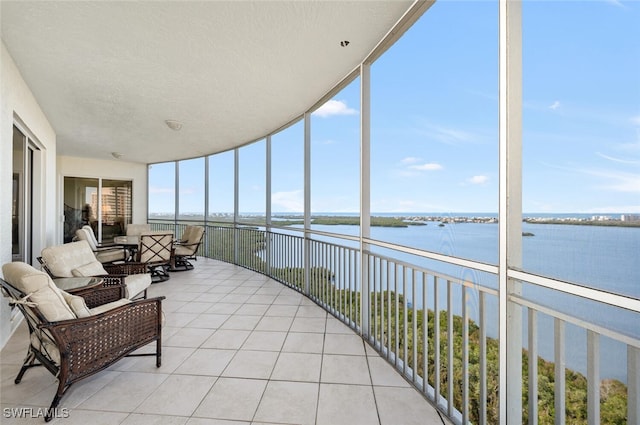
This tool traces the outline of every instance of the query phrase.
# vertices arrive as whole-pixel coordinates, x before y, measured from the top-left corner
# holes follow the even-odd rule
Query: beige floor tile
[[[326,334],[325,337],[324,352],[330,354],[365,355],[364,343],[361,337],[353,333],[351,334]]]
[[[236,350],[206,349],[197,349],[194,353],[179,366],[174,372],[178,374],[200,375],[213,376],[219,376],[229,363],[236,353]]]
[[[434,408],[413,388],[374,387],[374,389],[380,420],[382,425],[394,425],[400,423],[408,425],[441,425],[442,421]]]
[[[210,309],[206,311],[207,313],[222,314],[232,314],[236,312],[241,306],[241,304],[228,303],[224,302],[220,302],[213,305]]]
[[[225,323],[221,325],[220,329],[246,330],[253,330],[259,322],[261,318],[260,316],[250,316],[236,315],[232,315]]]
[[[129,414],[127,413],[109,412],[78,409],[73,409],[68,412],[68,417],[64,418],[64,417],[52,420],[49,424],[62,425],[85,425],[89,424],[96,425],[107,425],[120,424],[126,419]],[[44,419],[40,418],[38,423],[45,424]]]
[[[241,348],[243,350],[254,350],[277,351],[281,351],[285,339],[287,335],[287,332],[275,331],[253,331],[249,336]]]
[[[193,417],[250,421],[253,419],[267,383],[267,380],[240,379],[227,378],[219,378],[209,393],[204,399],[194,413]]]
[[[267,386],[255,416],[255,421],[271,422],[273,423],[310,425],[315,423],[316,409],[318,394],[318,383],[286,382],[278,382],[270,381]]]
[[[292,325],[290,329],[293,332],[308,332],[325,333],[326,318],[317,318],[313,317],[309,318],[305,317],[296,317],[293,321]]]
[[[175,334],[164,341],[164,345],[178,347],[200,347],[215,331],[214,329],[185,327]]]
[[[373,385],[381,386],[410,387],[410,385],[406,380],[402,378],[401,374],[396,371],[393,366],[384,359],[380,357],[369,356],[368,359],[369,368],[372,382]]]
[[[146,414],[132,413],[119,425],[185,425],[189,418],[184,416],[170,416],[164,415]]]
[[[322,353],[324,344],[324,335],[317,333],[307,333],[289,332],[285,341],[282,351],[287,352],[314,353]]]
[[[273,380],[295,381],[308,382],[319,382],[320,378],[320,373],[322,362],[322,354],[300,353],[281,353],[274,368],[271,378]]]
[[[250,295],[244,294],[236,294],[230,293],[225,296],[221,301],[227,303],[235,303],[242,304],[246,302],[247,302],[250,297]]]
[[[235,314],[241,315],[263,316],[270,306],[269,304],[244,304],[237,310]]]
[[[266,331],[288,331],[291,326],[294,317],[284,317],[266,316],[261,318],[255,329],[255,330]]]
[[[187,421],[186,425],[252,425],[252,423],[248,421],[240,421],[219,419],[203,418],[198,418],[192,417]]]
[[[166,326],[179,327],[183,327],[187,325],[199,315],[198,313],[191,313],[169,312],[165,312],[165,322]]]
[[[326,383],[336,383],[366,385],[371,385],[371,381],[368,368],[366,356],[340,355],[330,355],[324,354],[322,361],[322,365],[321,382]]]
[[[317,418],[316,425],[374,425],[379,423],[372,387],[366,386],[331,384],[320,384]],[[403,424],[401,421],[396,421],[395,425]]]
[[[275,316],[294,317],[297,312],[298,306],[288,305],[271,305],[267,311],[266,310],[265,316]]]
[[[222,376],[238,378],[268,379],[274,367],[279,354],[278,352],[264,351],[239,350],[222,374]]]
[[[296,317],[309,317],[324,318],[327,316],[327,312],[319,306],[315,305],[301,305],[298,309]]]
[[[216,329],[220,327],[230,316],[225,314],[216,314],[204,313],[196,317],[187,327],[194,328],[205,328]]]
[[[78,409],[126,412],[132,412],[153,392],[160,386],[163,381],[167,379],[170,375],[130,372],[120,374],[107,386],[79,405]]]
[[[181,313],[202,313],[209,309],[213,304],[206,302],[200,302],[192,301],[185,304],[176,310],[176,312]],[[200,299],[200,297],[197,298]]]
[[[276,297],[276,295],[253,295],[249,298],[248,298],[246,302],[250,304],[266,304],[270,305],[271,304],[275,301]]]
[[[299,305],[302,299],[302,296],[296,295],[291,295],[281,294],[277,296],[273,302],[273,304],[282,305]]]
[[[214,384],[217,378],[213,377],[209,377],[173,374],[167,378],[163,385],[156,389],[135,411],[138,413],[144,413],[179,416],[190,416],[195,410]]]
[[[348,334],[352,335],[355,333],[354,330],[349,327],[335,318],[329,317],[326,324],[326,332],[331,333]]]
[[[251,332],[244,330],[229,330],[219,329],[214,332],[214,334],[205,341],[200,348],[236,349],[239,349]]]

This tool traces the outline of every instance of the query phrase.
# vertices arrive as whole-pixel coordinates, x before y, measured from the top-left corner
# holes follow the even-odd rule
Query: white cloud
[[[553,104],[548,107],[550,109],[555,110],[559,108],[560,106],[560,102],[556,100]]]
[[[401,160],[402,165],[403,164],[414,164],[421,161],[421,158],[413,157],[407,157]]]
[[[624,8],[626,9],[626,6],[619,0],[604,0],[608,3],[617,7]]]
[[[321,117],[327,117],[337,115],[354,115],[358,114],[358,111],[352,108],[348,107],[345,101],[333,100],[333,99],[328,101],[315,111],[314,110],[313,114]]]
[[[605,159],[615,162],[626,164],[636,165],[640,165],[640,161],[636,160],[629,160],[617,158],[606,155],[599,152],[596,152],[597,155]]]
[[[434,171],[443,169],[443,165],[436,163],[424,163],[426,164],[418,165],[411,165],[407,168],[414,170],[423,171]]]
[[[304,195],[302,190],[295,190],[293,191],[286,191],[276,192],[272,194],[272,207],[274,211],[283,212],[300,212],[304,211]]]
[[[633,193],[640,193],[640,175],[636,174],[613,171],[587,170],[583,170],[588,174],[608,180],[610,182],[599,186],[600,188],[616,192]]]
[[[488,182],[489,178],[488,176],[482,175],[477,175],[467,179],[467,183],[468,182],[472,184],[484,184]]]

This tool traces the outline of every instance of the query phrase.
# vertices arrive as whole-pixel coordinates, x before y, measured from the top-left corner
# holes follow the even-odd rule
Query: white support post
[[[311,218],[311,114],[307,111],[304,115],[304,249],[304,292],[308,297],[310,294],[311,268],[311,245],[308,232],[310,228]]]
[[[271,149],[271,134],[266,139],[266,172],[265,179],[266,183],[265,192],[265,202],[266,200],[265,211],[266,215],[265,220],[266,225],[265,230],[266,242],[265,240],[266,259],[265,263],[266,263],[265,271],[267,276],[271,276],[271,261],[272,263],[271,254],[272,256],[271,247],[271,231],[272,201],[271,197],[272,185],[272,170],[271,166],[272,162],[271,157],[272,150]]]
[[[522,179],[521,175],[522,155],[522,75],[521,2],[517,0],[499,0],[499,170],[500,174],[499,191],[499,299],[500,379],[500,424],[522,424],[522,307],[509,301],[509,295],[521,293],[521,284],[508,277],[508,270],[512,268],[519,269],[522,264],[521,235],[522,207]]]
[[[361,100],[360,105],[361,112],[360,115],[360,130],[361,134],[360,147],[360,251],[362,260],[361,263],[361,305],[362,322],[361,330],[364,337],[370,337],[370,304],[371,294],[369,282],[369,261],[364,260],[368,258],[364,253],[369,251],[369,244],[363,240],[370,238],[370,218],[371,214],[370,207],[370,63],[360,65]]]

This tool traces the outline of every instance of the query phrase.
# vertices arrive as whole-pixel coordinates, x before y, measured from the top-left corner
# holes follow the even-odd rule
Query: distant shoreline
[[[395,227],[406,228],[410,226],[424,226],[430,223],[436,223],[440,226],[450,224],[467,223],[498,224],[498,218],[494,216],[452,216],[411,214],[407,215],[398,214],[381,216],[371,215],[371,227]],[[605,216],[588,218],[580,217],[523,217],[522,222],[530,224],[548,224],[617,227],[631,227],[640,228],[640,215],[625,215],[626,220]],[[360,225],[360,217],[356,215],[324,214],[311,215],[311,224],[320,225]],[[274,214],[272,224],[280,227],[305,224],[300,214]],[[185,214],[177,221],[204,221],[204,216],[196,214]],[[218,214],[210,216],[208,221],[228,221],[234,216],[223,214]],[[150,214],[149,220],[174,220],[173,217],[162,214]],[[260,217],[264,220],[264,215],[256,214],[243,214],[244,217]]]

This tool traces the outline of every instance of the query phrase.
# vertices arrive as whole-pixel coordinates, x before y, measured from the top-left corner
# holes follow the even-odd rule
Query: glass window
[[[524,231],[533,236],[523,238],[523,266],[527,271],[592,286],[640,298],[640,269],[636,265],[640,248],[640,109],[640,8],[638,3],[598,2],[524,2],[523,7],[523,192]]]
[[[265,139],[243,147],[239,149],[239,221],[265,225],[266,193],[265,181],[266,177],[266,144]]]
[[[417,23],[380,58],[371,66],[371,186],[372,238],[450,255],[496,264],[498,260],[498,24],[497,2],[436,2]],[[451,30],[452,22],[464,31]]]
[[[176,162],[167,162],[149,165],[148,172],[148,216],[150,222],[175,221],[175,170]]]
[[[360,78],[357,78],[313,113],[311,119],[311,204],[312,228],[335,233],[359,235],[360,186]]]
[[[212,155],[208,157],[209,164],[208,207],[208,220],[215,222],[232,222],[234,214],[234,150]]]
[[[205,192],[204,188],[205,178],[205,157],[197,158],[178,162],[179,178],[179,189],[178,194],[179,198],[178,211],[178,221],[203,222],[205,213]]]
[[[303,219],[304,205],[304,120],[299,122],[272,136],[271,141],[271,173],[272,179],[271,188],[272,225],[297,224]]]

